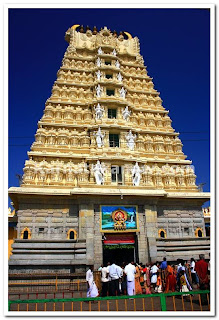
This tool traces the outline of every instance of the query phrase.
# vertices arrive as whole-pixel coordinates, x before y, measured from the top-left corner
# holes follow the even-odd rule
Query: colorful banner
[[[101,206],[101,232],[113,232],[130,231],[135,232],[133,231],[138,231],[138,221],[137,210],[137,206]]]

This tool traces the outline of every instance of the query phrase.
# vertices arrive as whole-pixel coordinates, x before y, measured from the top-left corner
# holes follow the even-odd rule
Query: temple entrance
[[[132,261],[137,262],[138,260],[137,239],[137,238],[135,233],[126,233],[122,234],[118,233],[119,234],[104,234],[103,247],[103,263],[112,262],[114,262],[119,265],[122,265],[122,263],[126,263],[126,264]]]

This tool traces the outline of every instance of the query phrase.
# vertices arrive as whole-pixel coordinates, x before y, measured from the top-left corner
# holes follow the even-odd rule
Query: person
[[[140,283],[140,278],[141,274],[140,269],[137,263],[135,265],[136,270],[135,277],[135,294],[142,294],[142,289]]]
[[[194,258],[191,258],[190,267],[191,275],[192,279],[192,283],[196,284],[198,283],[198,279],[197,274],[195,270],[195,262]]]
[[[176,289],[176,278],[174,274],[174,270],[172,266],[171,267],[170,262],[167,262],[167,267],[165,273],[166,271],[166,282],[165,293],[168,293],[170,289],[173,293]]]
[[[122,272],[123,272],[122,268],[121,268],[113,262],[109,267],[109,278],[110,282],[109,283],[110,295],[114,296],[119,295],[119,280],[122,276]]]
[[[103,264],[101,264],[101,265],[98,269],[98,271],[101,271],[103,267]]]
[[[189,292],[189,288],[188,290],[185,274],[185,271],[184,270],[180,270],[179,274],[180,280],[180,292]],[[187,294],[186,294],[182,296],[187,296]]]
[[[184,260],[182,259],[178,259],[179,261],[177,269],[177,284],[179,288],[181,287],[180,278],[181,274],[180,273],[182,269],[184,271],[184,275],[188,289],[191,291],[192,289],[192,287],[188,277],[188,271],[184,265]]]
[[[134,265],[134,262],[132,262],[127,265],[126,266],[124,271],[127,276],[127,293],[130,297],[131,296],[135,294],[135,277],[136,269]]]
[[[195,269],[198,275],[199,279],[199,286],[200,290],[209,290],[209,286],[208,269],[208,264],[205,260],[205,258],[203,254],[200,254],[199,257],[199,261],[197,261],[195,265]],[[202,305],[208,304],[207,298],[207,294],[201,294],[201,299]]]
[[[126,295],[127,293],[127,276],[124,271],[126,263],[125,265],[125,262],[123,262],[121,267],[123,271],[122,277],[121,280],[121,294]]]
[[[87,289],[87,297],[97,297],[99,295],[97,287],[94,281],[93,272],[93,266],[92,267],[91,265],[86,273]]]
[[[142,263],[139,263],[140,277],[140,284],[142,288],[144,285],[144,272],[143,271],[144,267]]]
[[[162,286],[161,272],[159,269],[157,277],[157,281],[156,285],[155,292],[160,293],[162,293],[163,292],[162,287]]]
[[[150,278],[150,270],[148,262],[143,270],[144,274],[144,282],[145,294],[151,294],[151,292],[150,285],[151,287]]]
[[[104,264],[101,270],[101,274],[102,290],[102,297],[104,297],[108,295],[109,293],[109,266],[108,266],[105,264]]]
[[[164,257],[162,263],[160,264],[160,268],[161,270],[165,270],[167,268],[167,264],[166,257]]]
[[[153,287],[153,288],[155,292],[155,289],[157,281],[157,273],[159,269],[156,264],[157,263],[153,263],[150,271],[151,275],[151,283]]]

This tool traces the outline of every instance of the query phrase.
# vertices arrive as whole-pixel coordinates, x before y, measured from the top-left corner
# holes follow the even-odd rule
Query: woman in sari
[[[148,264],[145,265],[147,266],[143,269],[144,275],[144,282],[145,294],[151,294],[151,292],[150,285],[151,287],[150,278],[150,269]]]
[[[135,281],[135,293],[136,295],[141,294],[142,294],[142,289],[140,283],[140,278],[141,274],[139,266],[136,264],[136,268]]]
[[[175,292],[176,288],[176,278],[175,276],[173,266],[172,268],[169,262],[167,263],[166,274],[166,284],[165,293],[168,293],[170,289],[173,292]]]

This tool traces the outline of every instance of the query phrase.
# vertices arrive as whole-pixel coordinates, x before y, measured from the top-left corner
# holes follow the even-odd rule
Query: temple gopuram
[[[175,261],[179,258],[189,259],[193,256],[196,260],[201,252],[208,259],[210,251],[210,239],[206,235],[202,205],[211,198],[209,193],[200,192],[196,184],[196,176],[191,162],[183,152],[179,133],[173,129],[169,113],[164,107],[158,91],[154,87],[152,79],[148,74],[140,49],[139,39],[126,32],[110,31],[106,26],[98,31],[96,27],[92,28],[75,25],[65,33],[65,40],[69,43],[52,89],[52,93],[46,102],[43,116],[39,121],[34,140],[25,163],[22,184],[18,187],[10,187],[9,194],[15,208],[17,217],[17,237],[12,245],[12,253],[9,260],[9,273],[29,272],[84,272],[88,264],[97,268],[104,262],[113,260],[118,263],[133,261],[147,263],[161,260],[165,257],[170,261]]]

